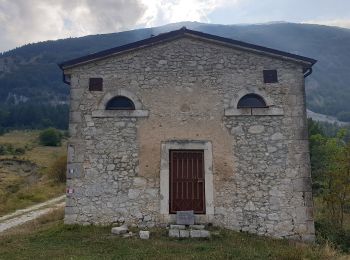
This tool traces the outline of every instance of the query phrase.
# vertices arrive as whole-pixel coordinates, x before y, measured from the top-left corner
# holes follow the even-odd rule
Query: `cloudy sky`
[[[350,28],[350,0],[0,0],[0,51],[5,51],[27,43],[93,34],[114,32],[144,27],[158,26],[164,24],[182,21],[195,21],[211,23],[228,24],[251,23],[261,23],[273,21],[285,21],[303,23],[314,23],[338,26]]]

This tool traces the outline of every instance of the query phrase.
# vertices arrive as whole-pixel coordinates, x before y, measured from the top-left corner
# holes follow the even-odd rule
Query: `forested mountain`
[[[63,61],[146,38],[168,31],[180,28],[185,25],[187,28],[277,49],[317,59],[318,63],[314,67],[314,72],[307,80],[307,101],[308,108],[315,112],[336,116],[341,120],[350,121],[350,30],[341,28],[316,25],[284,23],[253,25],[218,25],[187,22],[167,25],[160,27],[141,29],[111,34],[95,35],[29,44],[4,53],[0,55],[0,125],[12,127],[44,127],[50,125],[62,128],[66,128],[68,115],[67,104],[69,87],[62,82],[62,76],[57,64]]]

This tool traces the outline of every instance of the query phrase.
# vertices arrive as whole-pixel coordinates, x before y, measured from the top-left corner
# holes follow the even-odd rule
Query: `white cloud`
[[[0,0],[0,51],[31,42],[70,37],[79,36],[90,34],[113,32],[133,28],[137,24],[139,20],[143,15],[146,7],[139,0],[33,0]]]
[[[207,15],[217,8],[222,7],[226,5],[232,5],[243,0],[141,0],[143,4],[147,7],[143,17],[141,18],[141,22],[147,26],[153,26],[166,23],[171,23],[185,21],[191,21],[210,22]]]
[[[129,0],[0,0],[0,51],[8,49],[28,43],[53,39],[81,36],[91,34],[115,32],[144,26],[155,26],[173,22],[186,21],[200,21],[209,22],[207,15],[216,8],[230,3],[231,4],[240,0]]]
[[[210,22],[207,16],[215,9],[227,5],[231,5],[243,0],[0,0],[0,51],[8,49],[28,43],[61,38],[81,36],[91,34],[115,32],[144,26],[156,26],[174,22],[187,21],[193,21]]]

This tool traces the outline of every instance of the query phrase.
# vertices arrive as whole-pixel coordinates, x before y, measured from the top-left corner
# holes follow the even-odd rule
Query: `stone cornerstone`
[[[217,226],[271,236],[314,241],[314,229],[304,85],[305,62],[292,57],[285,57],[282,53],[272,54],[267,51],[223,42],[217,39],[198,36],[187,30],[180,35],[169,39],[161,35],[162,39],[133,48],[118,50],[113,54],[72,65],[62,66],[66,76],[70,75],[70,140],[68,146],[67,193],[65,213],[65,223],[96,224],[126,223],[143,227],[161,226],[174,221],[174,214],[169,213],[169,150],[204,150],[205,194],[206,214],[196,214],[196,223],[211,223]],[[135,104],[135,110],[106,110],[106,103],[115,96],[127,97]],[[245,94],[254,93],[265,99],[266,107],[238,108],[238,102]],[[277,70],[278,79],[277,83],[264,83],[263,70]],[[103,78],[103,91],[89,91],[90,78]]]

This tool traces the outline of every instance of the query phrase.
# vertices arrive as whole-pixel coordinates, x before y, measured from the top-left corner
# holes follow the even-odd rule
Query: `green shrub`
[[[14,147],[12,144],[1,144],[0,147],[0,155],[21,155],[25,154],[26,149],[21,147],[15,148]]]
[[[349,232],[334,225],[333,221],[324,219],[315,222],[315,226],[316,232],[317,242],[321,244],[326,244],[324,243],[329,242],[344,252],[349,252],[350,250],[350,234]]]
[[[65,155],[56,159],[56,160],[51,166],[49,170],[49,174],[50,178],[54,180],[55,182],[59,182],[64,183],[66,180],[67,159],[67,156]]]
[[[5,144],[6,150],[8,155],[9,154],[14,155],[15,148],[14,148],[12,144]]]
[[[7,151],[5,146],[4,145],[0,145],[0,155],[5,155]]]
[[[16,154],[16,150],[13,146],[12,144],[1,144],[0,147],[0,155],[14,155]],[[19,149],[21,149],[20,147]]]
[[[40,144],[44,145],[45,146],[60,146],[61,144],[62,137],[62,133],[58,130],[54,128],[49,128],[42,131],[39,136]]]
[[[15,155],[21,155],[25,154],[25,149],[20,147],[21,148],[16,148],[14,152]]]

